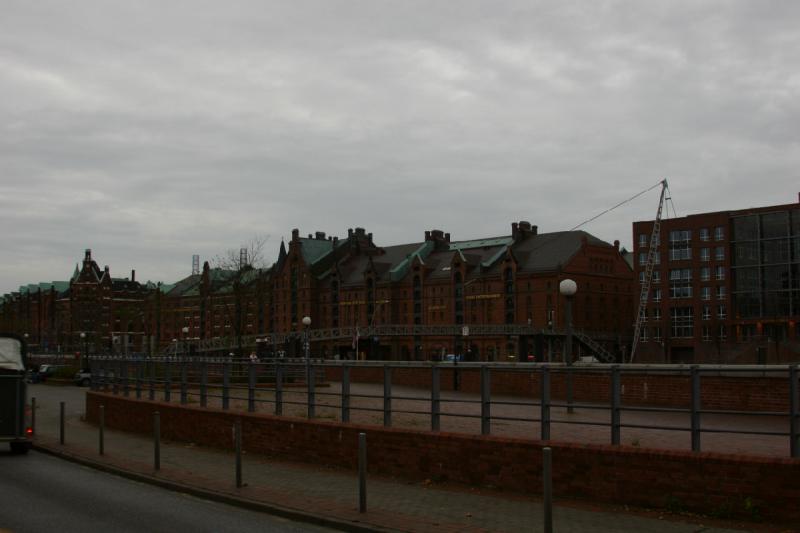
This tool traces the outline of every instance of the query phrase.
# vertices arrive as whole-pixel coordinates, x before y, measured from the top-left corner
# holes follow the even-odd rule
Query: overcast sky
[[[86,247],[115,276],[173,282],[190,273],[192,253],[209,260],[258,236],[267,237],[266,256],[273,261],[280,243],[296,226],[303,235],[319,230],[346,237],[348,227],[366,227],[380,246],[419,241],[427,229],[441,228],[457,240],[509,234],[511,221],[528,220],[544,232],[566,230],[667,177],[677,214],[796,202],[800,183],[800,1],[549,2],[265,1],[0,0],[0,295],[23,283],[68,279]],[[631,222],[655,217],[658,189],[584,227],[599,238],[631,245]]]

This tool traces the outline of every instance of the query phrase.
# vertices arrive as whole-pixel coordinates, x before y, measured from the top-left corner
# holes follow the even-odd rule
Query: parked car
[[[67,365],[42,364],[37,371],[31,373],[30,378],[30,383],[36,383],[45,382],[48,378],[53,376],[59,369],[67,368]]]
[[[73,380],[76,385],[86,387],[90,385],[92,376],[91,372],[87,370],[81,370],[75,374]]]

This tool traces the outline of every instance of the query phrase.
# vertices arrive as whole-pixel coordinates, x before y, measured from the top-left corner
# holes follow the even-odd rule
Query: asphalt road
[[[57,532],[62,533],[95,531],[134,532],[240,532],[259,531],[292,532],[321,532],[334,530],[301,523],[204,500],[100,472],[33,451],[25,456],[13,455],[3,449],[0,453],[0,533]]]

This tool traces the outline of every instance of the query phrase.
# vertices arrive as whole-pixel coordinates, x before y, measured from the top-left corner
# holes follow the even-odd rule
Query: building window
[[[707,342],[711,340],[711,330],[710,326],[704,325],[702,328],[702,340]]]
[[[710,261],[710,249],[708,248],[701,248],[700,253],[700,260],[705,262]]]
[[[702,320],[710,320],[711,316],[711,310],[710,306],[706,305],[703,306],[702,315]]]
[[[710,268],[708,267],[701,267],[700,274],[700,280],[703,281],[709,281],[710,279]]]
[[[646,264],[647,258],[647,252],[640,252],[639,255],[639,263],[640,267],[644,266]]]
[[[670,270],[670,298],[692,298],[692,283],[691,269],[687,268],[685,269],[674,269]]]
[[[724,286],[718,286],[716,296],[718,300],[724,300],[726,297],[726,287]]]
[[[656,342],[660,342],[662,339],[661,326],[657,326],[653,328],[653,337]]]
[[[705,286],[701,288],[701,299],[704,300],[710,300],[711,292],[710,287]]]
[[[720,304],[719,306],[718,304],[717,314],[717,318],[720,319],[726,319],[727,315],[726,309],[726,305],[722,304]]]
[[[640,270],[639,279],[640,283],[644,283],[645,281],[645,272],[643,269],[641,272]]]
[[[661,288],[657,288],[653,290],[653,301],[656,302],[660,302],[662,298]]]
[[[723,266],[717,266],[715,270],[717,280],[724,280],[725,278],[725,270]]]
[[[690,243],[691,239],[691,230],[675,230],[670,232],[669,237],[669,247],[670,259],[671,261],[691,259],[691,247]]]
[[[656,270],[655,269],[652,273],[652,281],[658,283],[661,281],[660,278],[660,271]]]
[[[648,245],[648,236],[645,234],[640,234],[639,237],[639,247],[647,247]]]
[[[723,341],[726,340],[727,336],[727,332],[726,327],[725,325],[720,325],[719,330],[719,340]]]
[[[688,338],[693,337],[693,307],[682,307],[678,308],[670,308],[671,320],[671,336],[675,338]]]
[[[652,313],[651,313],[653,322],[654,321],[659,321],[661,318],[661,309],[657,307],[652,309]]]
[[[716,246],[715,255],[715,259],[718,261],[724,261],[725,257],[725,248],[721,246],[717,247]]]
[[[724,234],[725,236],[724,227],[722,226],[717,226],[715,229],[715,239],[716,241],[720,241],[724,240]]]
[[[699,233],[699,237],[701,241],[708,241],[710,237],[710,233],[708,228],[702,228]]]
[[[648,328],[645,327],[641,329],[641,334],[640,341],[643,342],[647,342],[648,338],[647,333]]]

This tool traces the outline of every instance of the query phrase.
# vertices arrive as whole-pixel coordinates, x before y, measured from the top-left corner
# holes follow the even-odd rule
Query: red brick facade
[[[800,345],[800,203],[732,211],[705,213],[663,220],[661,225],[658,258],[655,268],[647,308],[647,320],[636,356],[636,362],[711,363],[784,363],[796,360]],[[634,254],[636,278],[643,279],[653,221],[633,223]]]
[[[67,288],[48,297],[39,291],[7,295],[0,310],[0,321],[10,331],[38,333],[41,348],[69,345],[78,350],[84,342],[93,353],[114,348],[111,339],[124,333],[129,350],[153,353],[168,349],[183,350],[203,340],[296,333],[284,345],[267,347],[293,355],[299,354],[303,316],[311,317],[313,329],[349,327],[365,331],[372,326],[455,326],[457,331],[468,325],[526,325],[541,331],[563,330],[565,302],[558,289],[560,280],[572,277],[578,284],[573,320],[575,327],[600,340],[613,353],[621,353],[629,342],[633,313],[633,273],[620,253],[618,243],[612,246],[582,231],[541,234],[525,221],[512,224],[512,235],[456,242],[441,230],[426,231],[422,242],[382,247],[363,228],[350,229],[346,239],[327,237],[320,231],[303,239],[295,229],[287,246],[282,242],[277,262],[266,270],[247,266],[225,270],[204,265],[203,270],[172,285],[141,285],[132,280],[111,279],[108,269],[100,271],[88,252],[83,268],[76,272]],[[386,338],[364,336],[356,341],[345,339],[315,342],[312,349],[314,356],[404,360],[438,359],[446,354],[458,354],[472,360],[542,359],[545,348],[522,336],[409,335]],[[547,352],[559,354],[560,343]],[[51,315],[40,312],[46,306]],[[82,341],[76,335],[87,332]]]

